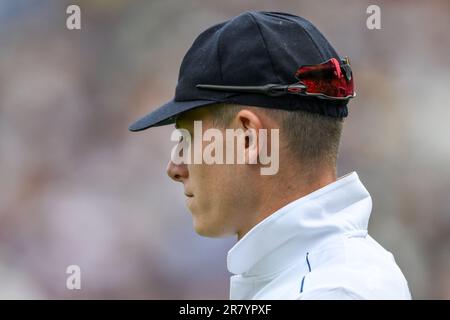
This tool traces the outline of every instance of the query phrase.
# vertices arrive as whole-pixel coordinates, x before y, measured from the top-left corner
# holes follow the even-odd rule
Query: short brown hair
[[[267,114],[279,122],[280,126],[280,139],[286,139],[287,145],[292,147],[293,156],[304,163],[308,163],[312,165],[323,164],[336,166],[339,144],[343,126],[344,118],[334,118],[302,110],[292,110],[261,108]],[[241,109],[245,108],[245,106],[232,104],[218,104],[208,108],[213,116],[214,125],[221,127],[227,126]]]

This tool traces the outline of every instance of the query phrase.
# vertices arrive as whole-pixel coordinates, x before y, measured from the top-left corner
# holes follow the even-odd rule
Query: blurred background
[[[132,121],[172,98],[182,58],[198,34],[210,26],[229,19],[245,10],[285,11],[308,18],[320,29],[341,54],[350,56],[355,75],[358,97],[350,103],[341,146],[338,176],[357,171],[373,198],[374,205],[369,232],[395,256],[408,281],[413,297],[417,299],[450,299],[450,105],[450,1],[416,1],[330,1],[192,0],[136,1],[114,0],[70,1],[0,0],[0,299],[73,298],[228,299],[230,273],[226,270],[226,254],[236,239],[208,239],[195,235],[190,215],[185,206],[182,186],[171,181],[164,172],[174,143],[170,141],[171,126],[133,134],[126,129]],[[82,290],[66,290],[66,267],[73,264],[80,265]],[[81,6],[81,30],[68,30],[66,9],[71,3]],[[366,28],[367,8],[371,3],[381,7],[381,31]]]

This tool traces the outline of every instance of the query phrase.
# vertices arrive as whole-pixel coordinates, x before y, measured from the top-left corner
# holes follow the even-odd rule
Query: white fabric
[[[411,299],[407,283],[393,256],[368,235],[367,230],[372,204],[370,195],[360,180],[356,172],[352,172],[330,184],[286,205],[252,228],[228,253],[227,262],[228,269],[233,275],[230,281],[230,299]]]

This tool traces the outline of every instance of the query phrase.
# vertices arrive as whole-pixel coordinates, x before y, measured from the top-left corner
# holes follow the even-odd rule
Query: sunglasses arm
[[[215,85],[199,84],[195,86],[199,89],[231,92],[242,93],[253,93],[264,94],[270,96],[279,96],[287,94],[297,94],[303,92],[306,88],[306,86],[299,83],[289,85],[285,85],[269,84],[261,86],[229,86]]]

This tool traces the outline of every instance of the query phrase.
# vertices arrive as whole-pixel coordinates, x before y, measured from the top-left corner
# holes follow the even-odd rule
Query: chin
[[[210,225],[205,225],[204,223],[200,223],[194,220],[194,229],[197,234],[204,237],[216,238],[220,238],[225,237],[231,235],[231,233],[226,232],[223,228]]]
[[[220,236],[218,234],[212,230],[211,229],[204,226],[199,226],[195,224],[194,223],[194,228],[196,233],[201,236],[206,237],[208,237],[215,238]]]

